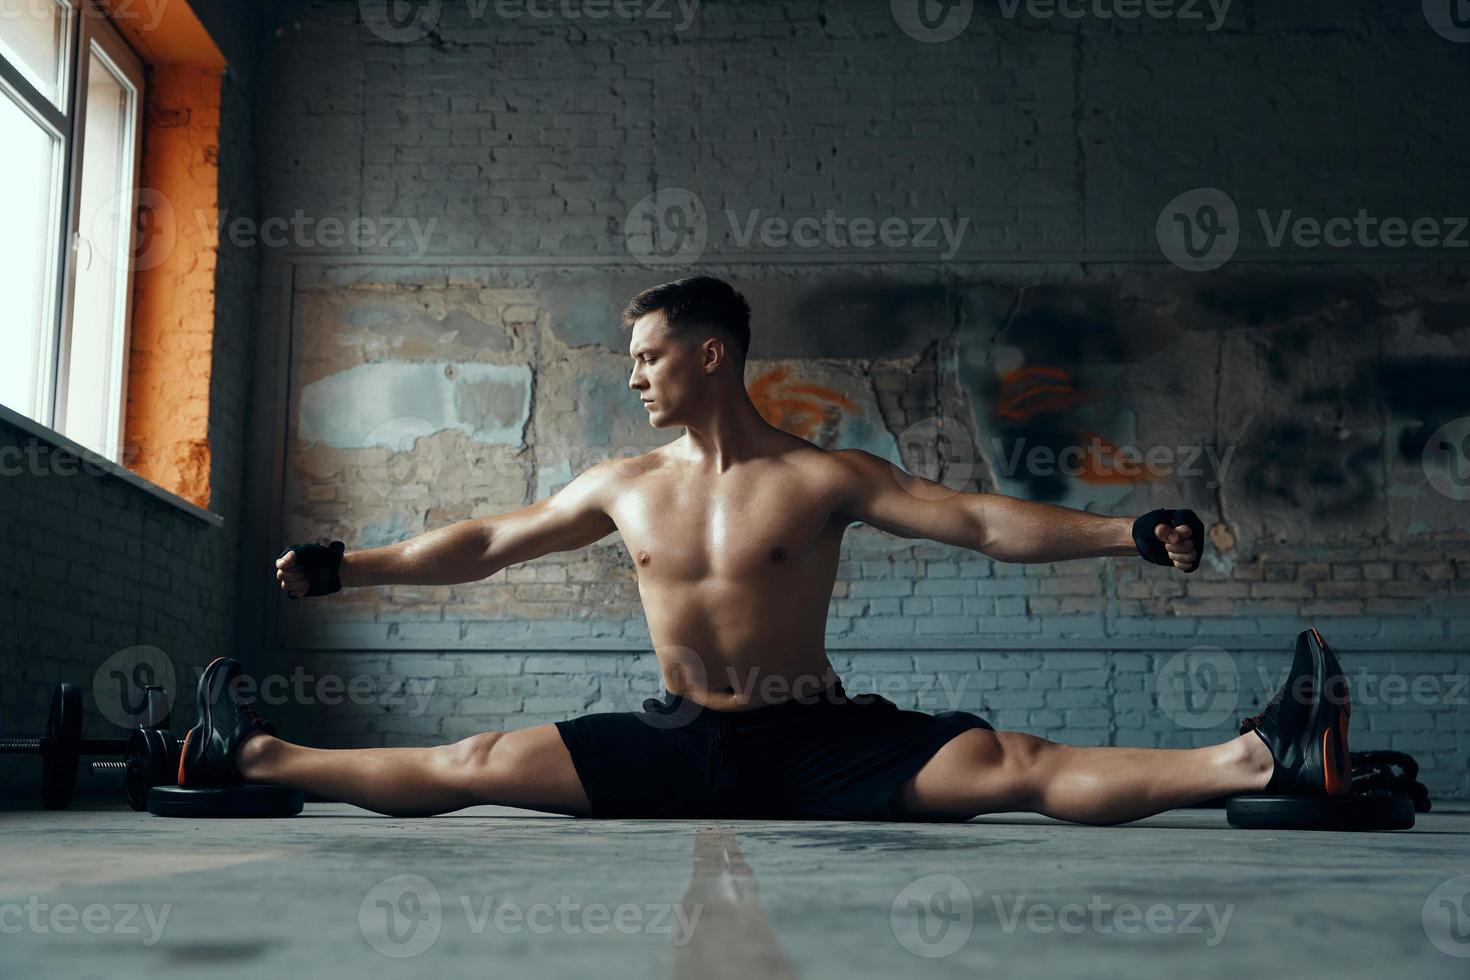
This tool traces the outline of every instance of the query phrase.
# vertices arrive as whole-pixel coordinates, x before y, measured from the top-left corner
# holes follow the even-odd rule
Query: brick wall
[[[212,447],[209,510],[225,519],[216,527],[117,478],[81,470],[27,434],[0,422],[0,452],[9,451],[0,485],[0,512],[5,515],[0,551],[0,714],[6,734],[39,734],[44,727],[51,689],[61,680],[83,685],[87,737],[118,737],[115,707],[97,705],[96,691],[105,685],[108,659],[137,646],[155,647],[164,654],[121,658],[132,663],[151,658],[181,665],[171,688],[180,703],[173,719],[181,724],[194,700],[193,686],[182,683],[184,664],[232,652],[245,447],[242,432],[248,398],[256,289],[256,254],[222,244],[216,268],[216,317],[210,379],[209,439]],[[226,73],[221,95],[219,206],[238,214],[254,212],[256,175],[252,136],[254,110],[246,65]],[[7,797],[28,801],[39,793],[39,762],[32,757],[0,756]],[[113,778],[84,779],[77,790],[118,797]],[[222,47],[253,46],[253,25],[246,16],[241,38],[224,37]]]
[[[715,2],[668,16],[528,16],[517,5],[422,3],[417,20],[387,23],[375,4],[300,2],[279,7],[265,49],[261,214],[304,221],[287,246],[265,250],[257,386],[278,394],[252,415],[254,458],[278,460],[251,481],[253,551],[243,578],[240,647],[261,672],[308,685],[269,707],[292,732],[332,745],[421,744],[635,704],[658,688],[628,559],[617,538],[456,588],[379,589],[284,607],[268,579],[269,560],[285,541],[329,536],[371,545],[542,498],[596,457],[660,444],[629,405],[616,311],[635,290],[695,269],[732,278],[756,308],[750,382],[817,384],[839,401],[786,424],[822,445],[859,445],[961,489],[1005,492],[1118,514],[1184,500],[1212,527],[1212,563],[1188,580],[1132,561],[1019,566],[858,528],[849,532],[830,610],[828,645],[853,688],[877,689],[906,704],[982,711],[1000,725],[1089,744],[1188,745],[1223,737],[1274,684],[1297,630],[1316,623],[1363,675],[1358,688],[1420,682],[1420,695],[1358,702],[1356,745],[1414,751],[1436,794],[1465,796],[1470,742],[1462,704],[1470,610],[1463,503],[1430,490],[1417,456],[1432,428],[1470,411],[1433,366],[1456,371],[1470,352],[1463,260],[1453,250],[1281,249],[1255,214],[1450,216],[1469,108],[1449,96],[1465,51],[1430,28],[1420,10],[1384,3],[1232,4],[1224,23],[1009,17],[982,3],[957,38],[928,44],[906,34],[887,2]],[[508,437],[479,438],[438,419],[402,448],[330,446],[301,427],[309,387],[368,366],[407,381],[439,363],[529,369],[533,396]],[[1003,461],[1015,448],[1067,445],[1099,431],[1115,444],[1236,451],[1233,470],[1139,482],[1057,478]],[[1171,198],[1201,186],[1223,189],[1243,217],[1235,258],[1216,272],[1186,272],[1164,260],[1156,227]],[[827,236],[804,248],[760,221],[828,218],[969,223],[957,245],[860,247]],[[1063,395],[1086,403],[1016,421],[1015,369],[1064,371]],[[333,242],[312,230],[325,218],[404,224],[395,241]],[[691,216],[704,244],[691,254],[643,229]],[[323,676],[363,686],[358,702],[309,693]],[[1170,708],[1173,677],[1184,676],[1193,704],[1229,705],[1225,713]],[[951,425],[937,470],[932,425]]]

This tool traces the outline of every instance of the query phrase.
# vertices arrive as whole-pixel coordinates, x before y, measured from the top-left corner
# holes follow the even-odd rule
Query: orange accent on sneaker
[[[1329,795],[1346,795],[1351,789],[1351,773],[1347,750],[1346,728],[1345,719],[1339,719],[1338,724],[1323,733],[1322,757],[1324,774],[1324,790]]]
[[[190,742],[196,729],[190,729],[186,734],[180,753],[177,774],[177,784],[181,787],[185,785],[185,762]]]

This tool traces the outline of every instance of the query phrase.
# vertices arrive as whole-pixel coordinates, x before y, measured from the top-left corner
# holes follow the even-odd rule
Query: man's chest
[[[735,477],[727,474],[716,480],[702,481],[649,477],[635,482],[619,497],[611,514],[641,575],[688,580],[710,577],[745,578],[803,566],[831,532],[832,515],[829,500],[800,481]]]

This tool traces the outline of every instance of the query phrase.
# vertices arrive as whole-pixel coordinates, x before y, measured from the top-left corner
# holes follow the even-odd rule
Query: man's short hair
[[[622,319],[625,328],[631,328],[636,321],[649,313],[662,312],[670,329],[686,336],[701,330],[714,329],[730,345],[739,351],[739,361],[743,362],[750,348],[750,307],[742,295],[729,284],[717,278],[700,275],[686,278],[652,287],[634,297],[623,312]]]

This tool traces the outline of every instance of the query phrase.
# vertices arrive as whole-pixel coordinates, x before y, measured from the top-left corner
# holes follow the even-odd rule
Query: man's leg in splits
[[[1146,749],[1068,746],[1026,734],[973,729],[949,741],[901,791],[900,804],[906,816],[959,820],[987,812],[1028,811],[1080,823],[1105,824],[1124,822],[1216,796],[1263,789],[1272,774],[1273,759],[1264,742],[1250,733],[1219,745],[1195,749]],[[242,746],[236,760],[246,781],[285,785],[394,816],[433,815],[483,803],[581,815],[591,808],[556,726],[545,725],[506,733],[485,733],[446,745],[422,748],[320,749],[299,746],[268,735],[256,735]]]
[[[1349,792],[1353,767],[1348,749],[1348,718],[1351,714],[1347,677],[1320,632],[1308,630],[1297,637],[1297,651],[1286,681],[1260,714],[1244,721],[1249,731],[1225,743],[1194,749],[1075,748],[1016,732],[987,732],[976,728],[950,739],[897,793],[897,809],[909,816],[942,820],[1018,809],[1082,823],[1121,823],[1219,796],[1253,792],[1328,794]]]
[[[570,814],[585,814],[591,809],[564,742],[554,725],[542,725],[520,730],[476,735],[451,744],[422,748],[319,749],[300,746],[260,733],[241,745],[235,759],[245,780],[283,785],[394,816],[420,816],[447,812],[478,804],[496,804]]]
[[[988,812],[1026,811],[1090,825],[1123,823],[1210,798],[1253,791],[1339,795],[1350,790],[1351,768],[1347,734],[1350,706],[1345,675],[1318,633],[1301,634],[1289,678],[1261,713],[1242,722],[1253,730],[1217,745],[1193,749],[1170,749],[1069,746],[1024,733],[970,729],[948,740],[898,792],[895,803],[903,816],[933,819],[962,819]],[[336,750],[306,749],[263,734],[242,743],[234,761],[247,780],[282,784],[394,815],[439,813],[485,802],[575,814],[590,812],[589,802],[558,727],[545,725],[507,733],[488,733],[436,748]],[[223,693],[223,669],[205,717],[227,718],[240,731],[240,706]],[[217,737],[202,740],[199,755],[221,740]],[[631,722],[642,735],[652,730]]]
[[[1320,633],[1313,629],[1300,634],[1288,679],[1260,714],[1242,721],[1249,730],[1229,741],[1198,749],[1169,749],[1068,746],[1023,733],[969,730],[948,741],[899,792],[896,804],[905,815],[935,819],[962,818],[1003,810],[1029,811],[1079,823],[1110,824],[1131,821],[1169,809],[1221,796],[1252,792],[1323,795],[1348,793],[1352,775],[1348,737],[1350,702],[1346,676]]]
[[[963,819],[989,812],[1033,812],[1078,823],[1105,824],[1128,822],[1172,808],[1220,796],[1264,789],[1275,767],[1271,750],[1252,732],[1218,745],[1193,749],[1166,749],[1068,746],[1024,733],[972,729],[953,738],[899,791],[898,806],[907,817],[935,819]]]

